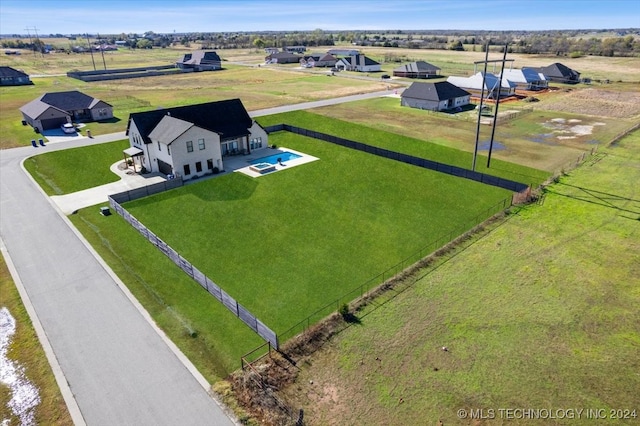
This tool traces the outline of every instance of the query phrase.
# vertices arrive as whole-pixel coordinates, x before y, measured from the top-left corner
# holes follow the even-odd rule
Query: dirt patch
[[[619,91],[596,88],[590,88],[582,90],[571,90],[559,95],[552,100],[546,101],[538,105],[542,109],[586,115],[592,115],[613,118],[631,118],[640,115],[640,92],[636,91]]]

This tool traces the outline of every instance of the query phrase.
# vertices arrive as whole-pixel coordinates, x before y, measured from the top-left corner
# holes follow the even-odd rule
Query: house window
[[[199,139],[198,142],[199,150],[204,150],[205,148],[205,143],[204,139]]]
[[[189,164],[185,164],[183,167],[185,177],[191,174],[190,170],[190,166]]]
[[[157,146],[159,153],[161,150],[161,145],[159,141],[157,142]]]
[[[208,159],[207,162],[207,169],[209,170],[213,170],[213,161],[212,159]]]
[[[250,145],[251,143],[251,148],[254,149],[262,148],[262,141],[261,137],[256,137],[258,138],[251,139]]]
[[[196,162],[195,164],[196,168],[196,172],[198,173],[202,172],[202,166],[201,162]]]
[[[187,152],[193,152],[193,143],[192,141],[188,141],[186,142]]]

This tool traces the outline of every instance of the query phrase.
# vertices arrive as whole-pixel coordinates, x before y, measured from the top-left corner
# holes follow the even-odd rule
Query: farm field
[[[607,424],[636,424],[640,406],[637,350],[640,340],[638,304],[640,300],[640,237],[638,226],[640,211],[637,183],[640,178],[640,131],[635,132],[547,188],[543,204],[524,207],[409,279],[400,287],[356,313],[359,323],[346,328],[310,357],[295,358],[294,380],[277,392],[296,412],[304,408],[306,424],[438,424],[530,424],[533,419],[500,417],[499,409],[603,409]],[[590,422],[583,413],[582,420],[555,418],[554,425]],[[627,410],[628,420],[612,419],[611,410]],[[485,420],[471,419],[471,410],[483,409]]]

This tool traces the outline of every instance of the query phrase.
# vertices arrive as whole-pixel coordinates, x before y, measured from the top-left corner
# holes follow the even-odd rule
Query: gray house
[[[403,65],[393,70],[393,75],[398,77],[415,78],[425,79],[433,77],[437,77],[440,70],[440,68],[434,65],[428,63],[424,61],[418,61]]]
[[[271,54],[265,57],[265,63],[276,63],[280,64],[293,63],[298,63],[303,56],[288,52],[276,52],[278,53]]]
[[[28,85],[33,84],[27,74],[21,71],[8,66],[0,66],[0,86]]]
[[[336,63],[335,67],[340,70],[363,72],[377,72],[381,71],[381,66],[379,63],[363,54],[359,54],[339,59]]]
[[[222,69],[221,63],[221,59],[215,51],[202,50],[198,50],[191,53],[185,54],[182,59],[176,62],[176,66],[181,69],[191,69],[194,71],[209,71]]]
[[[571,84],[575,84],[580,82],[580,73],[560,63],[555,63],[548,66],[539,68],[537,71],[543,74],[548,81]]]
[[[535,69],[526,67],[521,69],[505,69],[503,72],[503,77],[516,84],[516,90],[522,90],[531,91],[542,90],[548,88],[548,82],[544,76]]]
[[[401,94],[401,106],[406,106],[414,108],[436,111],[440,111],[463,107],[469,104],[470,100],[470,93],[448,82],[444,81],[443,82],[429,83],[415,82]]]
[[[240,155],[266,149],[268,144],[268,136],[265,130],[249,115],[239,98],[221,101],[163,109],[158,109],[130,114],[127,130],[130,146],[123,154],[133,158],[134,163],[148,171],[191,178],[224,170],[224,159],[228,156]]]
[[[47,93],[41,96],[20,108],[24,120],[37,131],[57,128],[66,123],[75,122],[100,121],[113,118],[113,108],[110,104],[77,91],[69,91],[67,92],[61,92]]]

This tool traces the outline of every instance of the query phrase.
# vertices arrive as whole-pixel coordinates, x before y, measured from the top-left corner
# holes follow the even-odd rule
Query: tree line
[[[141,35],[135,34],[122,34],[102,36],[92,35],[92,43],[113,44],[117,41],[122,41],[125,47],[136,49],[163,48],[180,45],[188,47],[194,44],[206,49],[226,49],[249,48],[262,49],[268,47],[305,46],[311,48],[318,46],[329,46],[349,44],[355,46],[375,46],[395,48],[484,51],[487,45],[492,51],[507,46],[510,53],[539,54],[551,54],[576,57],[585,55],[606,56],[640,56],[640,29],[633,29],[589,31],[585,30],[557,31],[448,31],[443,30],[423,31],[410,31],[394,30],[373,32],[365,31],[343,31],[331,32],[317,29],[312,31],[296,31],[292,32],[278,31],[222,33],[210,32],[201,32],[178,34],[160,34],[149,31]],[[42,39],[30,40],[16,38],[1,40],[2,48],[41,50],[45,44]],[[70,43],[77,39],[86,44],[86,35],[69,37]],[[65,50],[70,46],[53,46],[57,49]]]

